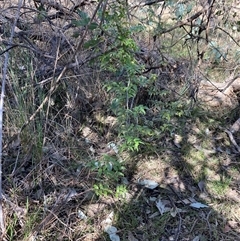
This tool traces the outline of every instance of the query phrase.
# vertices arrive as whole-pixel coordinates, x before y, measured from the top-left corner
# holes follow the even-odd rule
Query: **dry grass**
[[[179,30],[172,35],[162,35],[167,39],[152,41],[151,30],[135,36],[139,46],[144,48],[144,53],[137,56],[137,60],[148,69],[165,61],[159,68],[150,70],[150,74],[157,74],[157,79],[151,87],[156,93],[146,90],[139,92],[138,100],[150,107],[144,120],[157,133],[146,140],[146,146],[141,148],[139,153],[120,153],[126,168],[124,174],[126,179],[115,181],[98,173],[90,164],[105,158],[104,154],[112,155],[108,145],[111,141],[118,144],[123,140],[118,138],[116,118],[112,113],[109,106],[112,96],[105,91],[104,84],[114,78],[113,74],[101,70],[98,62],[94,58],[94,51],[81,49],[74,61],[80,65],[68,69],[52,93],[48,92],[55,83],[56,78],[71,57],[77,45],[81,39],[81,35],[76,39],[71,36],[73,32],[84,31],[80,28],[69,28],[66,32],[61,31],[71,22],[70,17],[66,19],[53,19],[51,24],[47,21],[42,24],[36,21],[35,5],[29,5],[29,9],[22,9],[21,21],[29,28],[30,34],[26,36],[34,43],[33,49],[19,47],[12,50],[9,66],[4,122],[3,181],[6,231],[5,240],[81,240],[85,241],[110,240],[103,228],[103,221],[114,211],[113,225],[117,228],[122,241],[134,237],[138,240],[182,240],[225,240],[240,240],[240,222],[239,155],[222,129],[233,123],[239,116],[239,107],[221,117],[217,115],[203,110],[188,97],[189,85],[194,85],[205,75],[212,79],[225,78],[235,67],[233,62],[223,65],[211,64],[210,52],[203,65],[194,69],[196,57],[186,49],[180,53],[178,44],[164,51],[170,40],[174,43]],[[174,107],[169,104],[169,111],[185,111],[170,121],[172,133],[160,131],[163,124],[160,117],[164,110],[160,103],[178,103],[180,107]],[[126,186],[126,190],[120,195],[97,196],[94,187],[98,182],[107,184],[109,189],[113,190],[121,184]],[[5,13],[12,14],[12,8],[1,3],[2,14],[6,19],[0,19],[4,24],[5,30],[2,38],[6,38],[10,22]],[[160,185],[152,190],[142,187],[138,182],[145,179],[153,180]],[[156,200],[162,200],[171,211],[161,214],[156,206]],[[192,199],[207,205],[208,208],[196,209],[189,206]],[[72,1],[63,2],[64,12],[72,8]],[[47,96],[47,102],[37,113],[36,110]],[[85,10],[91,12],[95,5],[85,6]],[[103,50],[111,43],[111,39],[103,43]],[[176,144],[175,134],[183,140]],[[215,40],[221,44],[221,36],[217,35]],[[7,47],[1,42],[0,51]],[[160,96],[161,91],[166,91],[168,95]],[[81,219],[81,211],[88,219]],[[35,118],[27,123],[34,112]],[[20,134],[21,126],[26,126]],[[17,5],[11,0],[12,7]],[[28,15],[29,10],[33,15]]]

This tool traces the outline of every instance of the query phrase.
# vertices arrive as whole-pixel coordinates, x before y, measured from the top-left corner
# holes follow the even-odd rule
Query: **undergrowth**
[[[34,3],[27,3],[17,24],[21,32],[16,34],[13,48],[9,49],[10,56],[4,116],[3,181],[6,230],[4,240],[115,240],[106,230],[106,223],[117,228],[116,234],[123,240],[184,240],[235,240],[239,232],[236,203],[240,201],[237,174],[239,170],[239,155],[224,131],[239,118],[239,105],[225,112],[221,112],[221,103],[209,111],[198,96],[203,80],[209,83],[223,82],[230,74],[234,76],[239,69],[239,60],[237,39],[239,31],[236,11],[226,19],[225,12],[227,8],[235,10],[232,1],[227,1],[225,8],[223,3],[212,2],[207,11],[192,1],[188,3],[169,1],[162,3],[137,3],[97,1],[77,6],[62,6],[47,2],[34,1]],[[1,51],[9,47],[6,43],[9,35],[9,13],[12,7],[2,5],[1,15],[4,15]],[[220,22],[218,26],[210,27],[211,16]],[[203,208],[193,208],[189,205],[194,202],[202,204]],[[147,181],[153,182],[154,188],[141,184]],[[226,43],[225,38],[235,45],[230,48]],[[232,207],[236,212],[228,212]]]

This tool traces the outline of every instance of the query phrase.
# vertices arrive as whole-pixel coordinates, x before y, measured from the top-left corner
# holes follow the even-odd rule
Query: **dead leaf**
[[[120,237],[115,233],[114,234],[110,234],[109,237],[111,241],[120,241]]]
[[[199,209],[200,208],[208,208],[208,206],[199,202],[193,202],[195,203],[191,203],[190,206],[191,207]]]
[[[201,193],[202,191],[202,194],[205,190],[205,182],[204,181],[200,181],[198,184],[198,186]]]
[[[138,239],[137,239],[133,236],[132,232],[128,231],[128,240],[131,241],[138,241]]]
[[[170,213],[172,217],[176,217],[177,213],[179,213],[181,209],[176,208],[178,207],[173,207],[170,212]]]
[[[156,201],[156,206],[161,214],[162,215],[163,214],[165,210],[165,205],[161,202],[163,201],[160,200]]]
[[[169,201],[165,200],[160,200],[159,198],[157,202],[156,200],[156,206],[161,214],[161,215],[166,212],[168,212],[172,209],[170,208],[165,206],[168,205],[169,205]]]
[[[172,217],[176,217],[177,213],[178,213],[177,208],[172,208],[171,212],[170,213]]]
[[[78,218],[80,218],[82,220],[87,220],[87,216],[80,210],[78,210],[78,216],[77,214]]]
[[[198,236],[194,237],[195,238],[191,241],[199,241],[201,239],[199,238],[201,237]]]
[[[109,237],[111,241],[120,241],[120,237],[116,234],[117,232],[117,228],[113,226],[112,225],[113,220],[114,216],[114,212],[111,212],[107,217],[101,224],[105,232],[109,234]]]
[[[139,181],[139,184],[144,186],[149,189],[155,189],[159,184],[156,182],[152,180],[148,180],[144,179],[146,180]]]
[[[109,237],[111,241],[120,241],[120,237],[116,234],[117,232],[117,228],[113,226],[109,225],[105,227],[104,226],[104,231],[109,234]]]

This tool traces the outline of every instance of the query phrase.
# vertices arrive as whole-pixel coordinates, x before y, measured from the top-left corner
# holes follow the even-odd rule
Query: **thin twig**
[[[181,231],[182,222],[182,218],[178,210],[177,209],[177,208],[174,202],[170,196],[168,196],[169,199],[173,207],[173,208],[177,210],[177,214],[179,217],[179,221],[177,231],[175,234],[174,241],[178,241],[179,240],[179,236]]]
[[[232,39],[234,43],[240,47],[239,43],[230,35],[232,34],[230,34],[225,30],[222,28],[218,26],[216,27],[225,33]]]
[[[197,221],[199,220],[197,219],[195,219],[191,228],[189,232],[190,233],[192,233]]]
[[[240,147],[235,140],[233,136],[232,132],[226,129],[224,131],[227,133],[229,138],[231,142],[237,150],[238,152],[239,154],[240,152]]]
[[[209,222],[209,218],[211,213],[212,213],[212,211],[211,209],[207,215],[206,221],[209,229],[210,240],[212,240],[212,233],[211,226]]]

